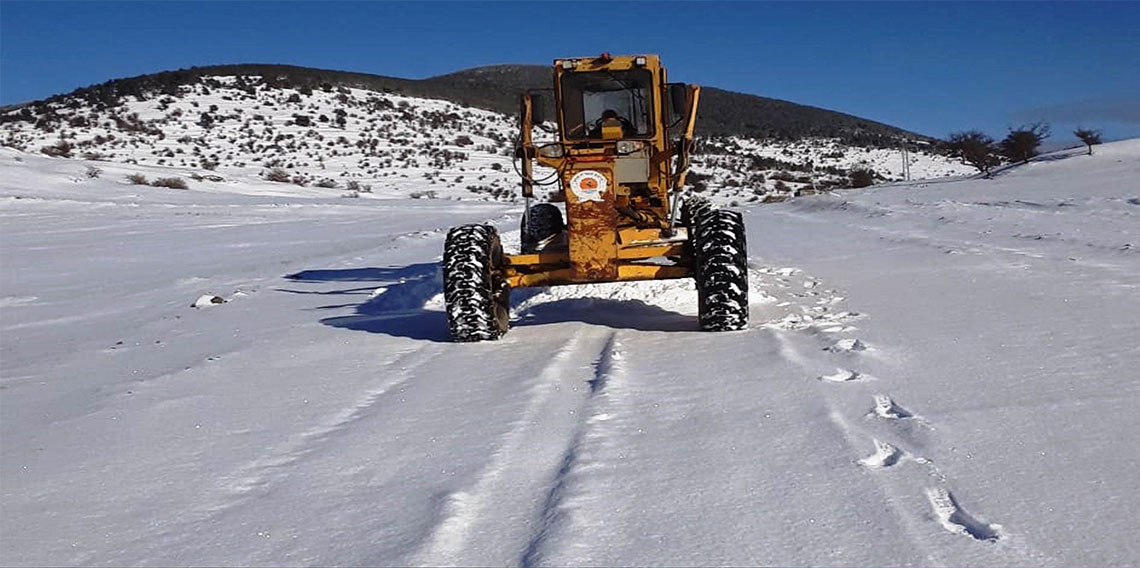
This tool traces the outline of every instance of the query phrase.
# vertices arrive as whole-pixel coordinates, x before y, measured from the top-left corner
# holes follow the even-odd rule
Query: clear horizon
[[[953,131],[978,129],[1000,138],[1009,128],[1040,121],[1052,125],[1051,146],[1068,142],[1076,125],[1103,130],[1106,140],[1140,136],[1140,35],[1133,32],[1140,15],[1140,3],[701,3],[619,3],[529,4],[513,3],[249,2],[205,3],[163,2],[28,2],[0,1],[0,105],[28,102],[105,81],[173,69],[229,63],[277,63],[418,79],[480,66],[507,63],[547,65],[553,58],[597,53],[660,53],[673,79],[834,110],[943,139]],[[573,24],[554,25],[553,13],[581,15]]]

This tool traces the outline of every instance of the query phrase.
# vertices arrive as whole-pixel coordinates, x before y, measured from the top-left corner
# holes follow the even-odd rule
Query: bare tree
[[[977,130],[952,133],[948,139],[947,146],[951,155],[976,168],[987,176],[992,168],[1000,163],[993,138]]]
[[[1079,127],[1072,133],[1088,147],[1088,155],[1092,155],[1092,145],[1102,144],[1101,137],[1101,132],[1096,130],[1081,128]]]
[[[1043,123],[1036,123],[1031,125],[1023,126],[1015,130],[1011,130],[1005,139],[1003,139],[999,146],[1001,153],[1012,162],[1026,163],[1032,158],[1039,154],[1038,149],[1043,140],[1050,135],[1050,129],[1048,125]]]

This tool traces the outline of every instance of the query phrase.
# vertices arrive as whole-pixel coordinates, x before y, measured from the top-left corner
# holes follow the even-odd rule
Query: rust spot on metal
[[[614,204],[615,187],[612,169],[599,167],[566,172],[563,181],[565,187],[571,187],[566,193],[567,216],[569,220],[569,246],[571,269],[575,278],[598,281],[616,279],[618,274],[617,263],[618,251],[617,235],[618,213]],[[571,185],[571,178],[583,171],[593,171],[601,175],[605,182],[593,200],[590,195],[577,191]]]

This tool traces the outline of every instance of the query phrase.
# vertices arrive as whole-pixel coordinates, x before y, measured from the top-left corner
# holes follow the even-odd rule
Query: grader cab
[[[602,56],[557,60],[553,67],[554,89],[528,91],[521,96],[519,137],[515,154],[526,206],[521,221],[521,253],[505,255],[495,226],[478,224],[453,227],[445,242],[443,273],[449,328],[455,341],[491,340],[503,336],[509,325],[509,292],[514,288],[625,281],[695,278],[700,326],[707,331],[743,330],[748,320],[747,256],[743,221],[738,212],[713,208],[706,199],[682,196],[689,167],[700,86],[667,82],[666,72],[656,55]],[[534,128],[545,129],[546,96],[552,92],[557,141],[535,145]],[[554,186],[566,213],[555,203],[532,203],[536,186]],[[536,177],[536,161],[545,171]]]

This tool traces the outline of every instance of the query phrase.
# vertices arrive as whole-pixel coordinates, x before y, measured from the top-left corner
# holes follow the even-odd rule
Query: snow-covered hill
[[[174,168],[171,174],[219,190],[219,180],[244,184],[256,179],[275,179],[281,184],[319,188],[317,194],[387,197],[429,197],[512,201],[518,198],[518,178],[510,161],[517,132],[515,118],[439,100],[418,99],[387,93],[327,85],[325,89],[284,88],[268,84],[259,77],[208,77],[170,92],[128,97],[116,106],[98,105],[77,97],[66,97],[6,112],[0,128],[0,146],[72,158]],[[730,138],[703,141],[704,154],[694,160],[698,188],[720,202],[756,201],[846,185],[850,168],[872,169],[881,180],[903,179],[902,151],[853,147],[829,139],[808,139],[793,143]],[[970,169],[916,145],[911,151],[911,175],[915,179],[965,174]]]
[[[477,344],[447,343],[438,269],[443,233],[450,225],[487,220],[501,227],[509,248],[517,247],[517,204],[400,198],[399,174],[363,179],[392,200],[342,199],[345,189],[299,188],[247,176],[218,149],[220,183],[204,180],[182,190],[127,184],[124,175],[171,176],[191,156],[156,157],[142,144],[91,148],[140,163],[98,162],[99,176],[85,176],[85,162],[0,149],[0,565],[780,565],[1133,566],[1138,564],[1140,388],[1140,255],[1140,140],[1097,146],[1095,155],[1057,153],[989,179],[897,184],[747,208],[753,317],[747,331],[719,334],[696,332],[695,291],[687,280],[514,291],[513,330],[501,341]],[[454,111],[485,125],[472,146],[491,144],[499,117]],[[205,294],[226,303],[190,306]],[[314,158],[296,172],[321,172]]]

